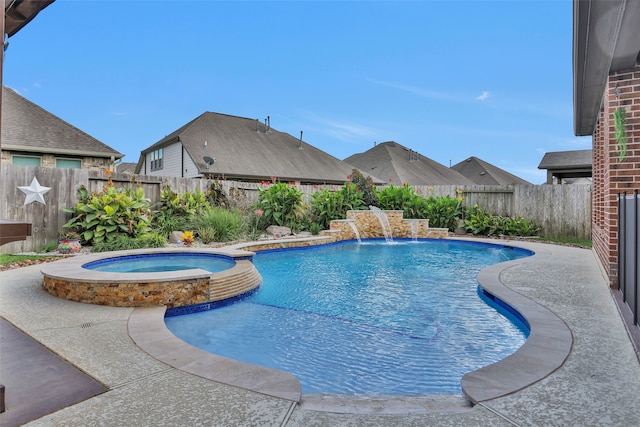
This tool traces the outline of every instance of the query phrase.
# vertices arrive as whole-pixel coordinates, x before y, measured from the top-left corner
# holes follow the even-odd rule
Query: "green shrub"
[[[425,209],[426,205],[426,201],[423,197],[416,193],[414,189],[405,183],[400,187],[389,185],[378,192],[378,207],[383,210],[404,210],[404,218],[411,219],[421,219],[426,218],[426,214]]]
[[[332,191],[326,188],[313,194],[310,208],[311,212],[312,223],[315,223],[324,229],[328,229],[332,220],[341,219],[345,219],[347,210],[358,210],[363,209],[365,205],[362,196],[355,184],[351,182],[347,182],[337,191]]]
[[[536,236],[540,231],[540,227],[529,220],[519,217],[504,217],[485,213],[485,211],[476,205],[472,208],[467,210],[464,225],[465,229],[475,235],[482,235],[491,236],[495,235],[518,236]]]
[[[185,229],[188,221],[187,219],[174,213],[170,210],[160,210],[154,212],[152,221],[153,229],[161,235],[168,239],[170,235],[173,231],[180,231]]]
[[[364,206],[368,207],[372,205],[377,206],[378,200],[378,195],[374,186],[372,178],[370,176],[364,177],[361,172],[357,169],[353,169],[351,175],[348,179],[354,184],[360,195]]]
[[[229,201],[227,196],[225,193],[221,183],[216,180],[211,183],[206,195],[206,198],[210,206],[216,206],[229,207]]]
[[[274,183],[265,188],[258,188],[259,194],[259,200],[256,208],[262,210],[264,223],[268,225],[273,225],[286,226],[294,229],[298,229],[305,215],[302,195],[301,191],[292,185],[284,183]]]
[[[310,231],[312,235],[318,235],[323,229],[321,225],[316,222],[312,222],[309,227],[309,231]]]
[[[98,252],[117,251],[138,249],[147,248],[154,248],[166,246],[166,239],[158,233],[147,233],[135,238],[129,238],[124,235],[120,235],[109,241],[102,241],[93,245],[92,252]]]
[[[429,227],[442,228],[446,228],[452,231],[455,229],[457,220],[461,219],[463,214],[462,197],[453,198],[448,195],[446,196],[428,197],[425,201],[424,218],[429,218]]]
[[[215,206],[204,210],[198,215],[194,219],[192,223],[194,229],[198,231],[200,238],[209,242],[216,240],[222,242],[238,240],[243,227],[243,222],[239,214],[220,207]],[[205,234],[204,238],[200,233],[202,230]]]
[[[150,201],[145,197],[141,187],[125,189],[106,186],[101,193],[90,193],[83,185],[77,192],[78,202],[74,208],[64,208],[64,211],[72,214],[72,218],[62,227],[77,230],[83,242],[94,244],[105,241],[109,242],[122,235],[128,238],[134,238],[150,231],[151,218]]]
[[[193,219],[194,215],[198,214],[211,206],[206,195],[196,188],[193,192],[188,192],[181,194],[172,191],[170,186],[166,185],[161,192],[161,197],[157,207],[157,211],[164,211],[168,214],[183,218],[187,220]]]
[[[266,223],[264,219],[264,212],[260,209],[256,209],[250,212],[244,211],[242,215],[244,224],[243,229],[243,233],[246,238],[250,240],[257,240],[265,229],[266,227]]]

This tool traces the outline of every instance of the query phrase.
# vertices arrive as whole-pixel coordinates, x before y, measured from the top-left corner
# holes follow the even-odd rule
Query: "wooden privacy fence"
[[[56,241],[64,223],[71,217],[62,208],[75,206],[77,202],[76,192],[83,185],[91,191],[101,191],[109,180],[103,172],[91,170],[25,167],[3,164],[0,170],[1,180],[0,219],[28,222],[32,224],[32,236],[23,242],[15,242],[0,246],[0,254],[36,251],[48,243]],[[476,204],[489,213],[510,216],[520,216],[531,220],[543,227],[541,235],[549,237],[567,237],[591,239],[591,185],[490,186],[474,185],[469,186],[414,186],[417,193],[426,196],[463,196],[465,206],[471,207]],[[205,193],[215,181],[211,180],[148,176],[121,174],[112,174],[111,178],[116,187],[141,186],[153,205],[160,200],[161,189],[168,185],[174,191],[180,194],[198,189]],[[24,206],[25,194],[17,187],[30,185],[35,176],[41,185],[50,189],[45,195],[46,204],[34,203]],[[249,204],[257,202],[259,184],[230,181],[217,181],[228,196],[233,188],[242,190]],[[303,192],[305,201],[309,202],[313,193],[323,186],[299,185],[299,189]],[[341,186],[325,186],[337,190]]]

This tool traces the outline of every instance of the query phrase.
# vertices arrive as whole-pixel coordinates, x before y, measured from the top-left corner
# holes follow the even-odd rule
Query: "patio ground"
[[[342,404],[333,400],[323,409],[323,398],[303,396],[300,404],[212,381],[165,364],[140,349],[129,336],[128,322],[135,309],[86,305],[56,298],[43,291],[39,265],[0,272],[0,316],[106,387],[108,391],[58,410],[33,421],[28,425],[56,425],[75,426],[96,425],[163,426],[188,425],[245,426],[395,426],[548,425],[569,426],[610,425],[623,426],[640,425],[640,364],[615,302],[591,250],[528,242],[500,241],[534,250],[537,256],[499,271],[500,280],[509,288],[532,299],[552,311],[568,325],[574,338],[571,353],[562,366],[546,378],[520,391],[470,407],[460,397],[423,397],[417,405],[408,404],[404,410],[397,405],[387,406],[384,401],[370,399],[367,411],[353,411],[348,399]],[[9,405],[11,394],[38,385],[26,380],[7,385],[7,412],[0,416],[0,424],[4,424],[13,409]],[[22,404],[35,408],[43,404],[35,399]],[[3,334],[1,346],[7,345]],[[9,363],[3,354],[2,363]]]

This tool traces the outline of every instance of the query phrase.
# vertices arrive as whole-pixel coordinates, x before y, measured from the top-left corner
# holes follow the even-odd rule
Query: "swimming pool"
[[[107,272],[134,273],[162,272],[167,271],[178,271],[199,268],[214,273],[226,270],[231,268],[235,265],[235,261],[231,258],[215,254],[183,252],[185,253],[151,253],[121,256],[101,259],[84,264],[82,267],[91,270]]]
[[[445,240],[400,241],[393,244],[374,239],[360,244],[349,242],[309,248],[260,252],[253,259],[263,278],[263,283],[258,292],[240,302],[208,312],[165,318],[166,326],[177,336],[193,345],[223,356],[291,372],[299,378],[304,393],[408,395],[440,393],[460,393],[460,380],[463,374],[502,359],[516,351],[525,341],[528,329],[516,316],[502,317],[478,291],[476,276],[481,269],[492,264],[531,255],[528,251],[504,246]]]

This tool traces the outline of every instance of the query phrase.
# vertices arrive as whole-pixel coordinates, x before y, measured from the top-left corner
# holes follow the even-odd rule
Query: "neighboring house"
[[[376,176],[384,182],[399,185],[406,183],[413,186],[420,185],[472,185],[473,182],[458,172],[449,168],[395,142],[391,141],[377,144],[366,152],[353,155],[343,160],[361,170],[366,175]]]
[[[563,184],[586,183],[591,183],[592,171],[592,150],[580,150],[556,152],[547,152],[543,157],[537,169],[547,170],[547,184]]]
[[[252,182],[268,181],[275,179],[284,182],[294,182],[302,184],[343,184],[352,172],[352,166],[310,145],[302,140],[302,131],[299,139],[270,127],[270,120],[263,123],[258,120],[210,112],[206,112],[141,152],[141,156],[136,169],[137,174],[194,178],[205,177]]]
[[[472,156],[450,168],[460,173],[475,183],[481,185],[512,185],[516,184],[523,185],[532,185],[531,183],[476,157]]]
[[[10,88],[3,87],[2,115],[1,154],[2,163],[24,166],[89,169],[107,169],[112,168],[115,161],[125,156],[120,153],[21,96]]]
[[[131,175],[135,174],[135,170],[137,166],[137,163],[131,162],[123,162],[118,164],[117,164],[115,169],[117,173],[123,173]]]
[[[615,1],[580,1],[574,1],[573,40],[574,126],[574,133],[578,136],[592,136],[593,153],[592,234],[593,249],[608,276],[612,287],[618,288],[618,262],[619,216],[617,200],[619,194],[640,189],[640,163],[638,155],[640,151],[640,116],[638,109],[640,100],[640,1],[623,0]],[[620,108],[626,113],[627,155],[622,157],[615,135],[614,112]]]

